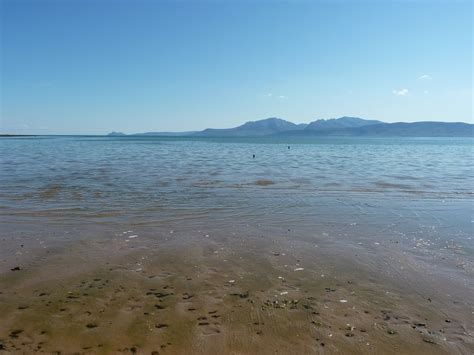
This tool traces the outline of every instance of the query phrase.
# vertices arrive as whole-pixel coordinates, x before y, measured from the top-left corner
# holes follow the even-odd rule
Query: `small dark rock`
[[[10,337],[13,338],[18,338],[18,335],[22,333],[24,331],[20,329],[16,329],[18,330],[14,330],[10,332]]]
[[[247,291],[243,293],[233,293],[229,295],[234,296],[236,296],[242,299],[244,299],[249,297],[249,292]]]
[[[424,341],[424,342],[432,344],[436,344],[436,343],[431,337],[425,336],[421,339]]]

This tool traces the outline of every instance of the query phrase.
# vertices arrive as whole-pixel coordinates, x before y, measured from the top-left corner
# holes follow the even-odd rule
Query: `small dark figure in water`
[[[290,149],[290,146],[288,146],[288,149]]]
[[[255,158],[255,154],[253,154],[253,158]]]

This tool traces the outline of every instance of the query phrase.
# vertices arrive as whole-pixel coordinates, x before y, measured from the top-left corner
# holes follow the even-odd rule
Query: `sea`
[[[277,223],[302,226],[313,232],[324,232],[327,228],[339,230],[349,229],[350,234],[375,236],[384,230],[380,238],[402,233],[408,240],[417,243],[420,235],[429,241],[431,247],[444,248],[449,242],[462,246],[473,260],[474,251],[474,138],[326,138],[288,139],[259,137],[237,138],[146,137],[138,136],[113,137],[93,136],[38,136],[0,139],[0,220],[6,228],[13,228],[26,222],[34,224],[77,225],[135,224],[143,226],[188,225],[192,228],[211,226],[221,229],[231,225],[271,225]]]
[[[349,346],[345,323],[360,322],[371,329],[370,338],[358,343],[360,352],[372,343],[381,354],[395,344],[403,344],[408,352],[441,344],[438,353],[468,353],[473,349],[474,272],[474,138],[401,138],[319,137],[294,139],[261,137],[237,138],[62,136],[0,137],[0,281],[3,309],[9,320],[3,331],[7,334],[14,326],[36,329],[29,320],[22,326],[16,299],[35,306],[37,289],[46,287],[58,297],[81,286],[77,279],[104,277],[126,286],[133,293],[136,287],[148,295],[151,282],[186,292],[183,299],[196,291],[208,303],[217,302],[225,313],[234,309],[226,300],[236,295],[251,308],[239,311],[245,324],[253,320],[244,316],[260,312],[289,293],[302,299],[310,294],[328,326],[327,335],[342,329],[334,339],[338,348]],[[48,309],[34,306],[35,318],[43,314],[48,320],[61,319],[60,312],[51,317]],[[291,312],[286,315],[289,323],[298,318],[306,335],[307,323]],[[109,297],[117,288],[104,292],[100,286],[96,297]],[[182,314],[177,304],[177,315],[169,313],[170,321],[178,322]],[[348,304],[348,308],[336,318],[334,311]],[[290,332],[284,327],[285,321],[275,339]],[[402,333],[404,342],[398,341],[394,329]],[[194,287],[184,285],[192,279],[199,280]],[[301,345],[311,344],[312,338],[305,339]],[[227,295],[234,286],[239,290]],[[94,267],[98,276],[90,276]],[[331,300],[332,291],[339,299]],[[137,324],[147,324],[142,318]]]

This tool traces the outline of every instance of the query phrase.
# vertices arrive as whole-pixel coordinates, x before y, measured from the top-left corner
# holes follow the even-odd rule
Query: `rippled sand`
[[[0,279],[0,344],[6,352],[116,353],[164,354],[281,353],[359,353],[468,354],[474,351],[472,301],[469,287],[453,289],[457,281],[444,278],[428,281],[430,269],[406,254],[396,239],[379,243],[343,245],[330,236],[313,234],[305,239],[301,231],[279,227],[260,230],[261,235],[251,228],[235,231],[138,228],[117,230],[111,227],[83,233],[83,238],[61,239],[29,238],[29,232],[4,241],[12,253],[2,255],[2,266],[18,264],[21,270],[2,272]],[[60,234],[60,226],[51,230]]]

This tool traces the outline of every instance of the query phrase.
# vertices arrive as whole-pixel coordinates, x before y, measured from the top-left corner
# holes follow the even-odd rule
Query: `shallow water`
[[[428,139],[384,139],[340,138],[305,140],[303,144],[260,139],[210,140],[192,140],[165,138],[44,137],[38,138],[0,139],[0,156],[2,160],[0,207],[9,211],[52,212],[60,210],[63,218],[85,218],[104,213],[142,217],[151,212],[159,214],[169,212],[177,216],[192,212],[211,213],[219,210],[221,218],[236,213],[258,214],[282,209],[290,201],[294,201],[292,208],[303,207],[306,212],[308,200],[321,195],[331,195],[344,198],[363,195],[370,199],[391,196],[409,198],[456,199],[471,199],[474,189],[473,140],[448,138]]]
[[[112,283],[133,284],[136,290],[148,285],[146,278],[166,271],[166,284],[184,293],[202,293],[192,298],[202,307],[212,305],[230,316],[198,336],[202,353],[232,351],[271,353],[273,344],[284,352],[356,351],[388,352],[396,344],[406,344],[393,352],[467,353],[473,348],[474,286],[474,139],[461,138],[318,138],[295,142],[266,139],[197,139],[142,137],[34,137],[0,139],[0,243],[0,280],[4,328],[0,327],[0,343],[19,351],[33,350],[19,345],[26,340],[10,332],[20,326],[36,346],[39,341],[61,350],[61,341],[76,329],[42,340],[33,336],[43,319],[62,319],[62,312],[47,310],[35,290],[48,287],[51,305],[62,301],[58,281],[73,290],[78,280],[99,273]],[[196,345],[190,341],[203,326],[188,324],[178,301],[165,319],[169,327],[159,327],[161,340],[172,339],[167,351],[188,351]],[[268,314],[268,299],[286,294],[302,300],[309,299],[322,318],[306,320],[306,307],[298,313]],[[123,321],[105,346],[106,352],[130,351],[134,343],[124,335]],[[240,329],[256,313],[282,324],[269,330]],[[347,334],[346,323],[364,323],[364,334]],[[253,304],[234,304],[232,293],[243,295],[248,291]],[[287,322],[300,324],[301,339],[288,333]],[[95,297],[101,305],[110,295],[103,284]],[[221,276],[237,280],[237,291],[218,293],[230,286]],[[111,319],[129,309],[131,305],[112,306]],[[233,336],[258,337],[246,348]],[[151,350],[155,340],[143,338],[136,347]],[[16,300],[22,293],[35,322]],[[194,273],[201,281],[187,287],[185,276]],[[339,307],[346,306],[327,292],[347,301],[346,314]],[[200,337],[212,334],[221,340],[207,341]],[[416,323],[431,321],[426,332]],[[78,341],[65,352],[85,347]],[[147,323],[136,314],[136,327]],[[128,272],[117,279],[114,268]],[[93,330],[85,326],[84,343]],[[241,306],[241,318],[230,315]],[[370,313],[348,314],[362,308]],[[72,316],[85,310],[77,306]],[[366,315],[384,313],[372,319]],[[21,271],[9,271],[17,265]]]

